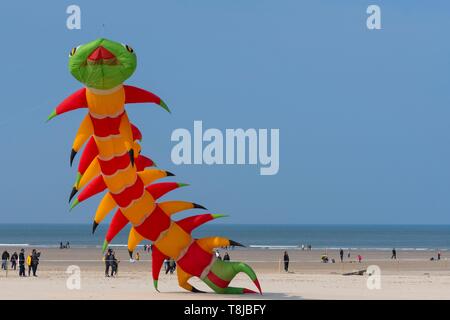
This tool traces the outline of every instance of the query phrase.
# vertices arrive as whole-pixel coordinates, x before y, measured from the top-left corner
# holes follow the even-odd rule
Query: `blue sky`
[[[40,222],[89,223],[100,198],[91,199],[68,214],[68,195],[75,177],[75,169],[68,166],[71,143],[85,111],[72,112],[45,124],[48,113],[67,96],[82,86],[67,71],[68,53],[72,47],[99,37],[105,37],[132,45],[138,56],[138,69],[128,83],[150,90],[163,97],[172,110],[172,116],[151,105],[128,106],[129,115],[144,134],[143,151],[162,167],[176,173],[178,181],[190,183],[189,187],[174,192],[166,198],[189,200],[205,205],[213,212],[230,214],[229,223],[450,223],[450,44],[447,37],[450,26],[450,4],[445,1],[434,1],[432,7],[425,1],[271,1],[265,0],[229,1],[100,1],[2,1],[0,5],[2,116],[0,120],[0,146],[3,151],[0,163],[2,170],[0,222]],[[260,176],[258,168],[251,166],[176,166],[171,162],[170,152],[174,144],[169,138],[175,128],[192,128],[194,120],[202,120],[204,128],[280,128],[280,172],[274,176]],[[381,5],[383,30],[369,31],[366,27],[366,7],[373,3]],[[66,6],[77,3],[82,9],[82,30],[66,29]]]

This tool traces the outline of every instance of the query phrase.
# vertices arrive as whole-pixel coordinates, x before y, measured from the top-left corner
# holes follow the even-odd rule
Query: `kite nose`
[[[115,55],[103,47],[101,46],[100,46],[97,48],[89,55],[88,60],[95,61],[111,59],[115,58]]]

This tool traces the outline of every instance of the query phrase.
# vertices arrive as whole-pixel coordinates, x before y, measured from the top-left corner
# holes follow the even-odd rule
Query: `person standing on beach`
[[[30,277],[32,268],[32,254],[30,253],[27,257],[26,261],[28,268],[28,277]]]
[[[165,274],[167,274],[169,271],[169,259],[166,258],[163,263],[164,265]]]
[[[36,249],[33,249],[31,257],[31,265],[34,278],[35,277],[37,277],[37,274],[36,274],[39,263],[40,252],[37,252]]]
[[[441,253],[442,252],[438,251],[437,258],[437,260],[440,260],[441,258]]]
[[[223,258],[223,261],[230,261],[230,257],[228,253],[229,252],[226,252]]]
[[[175,260],[171,258],[169,261],[169,264],[170,274],[174,274],[172,273],[174,272],[176,268],[176,264]]]
[[[11,260],[11,268],[12,270],[16,270],[18,257],[17,252],[14,252],[11,257],[10,262]]]
[[[7,263],[10,258],[10,254],[5,250],[2,254],[2,264],[1,266],[2,270],[7,270]]]
[[[19,277],[25,277],[25,258],[24,249],[21,249],[18,259],[19,265]]]
[[[289,262],[289,256],[287,252],[288,251],[284,251],[284,255],[283,259],[284,263],[284,269],[287,273],[288,272]]]
[[[115,252],[113,251],[111,254],[110,258],[111,264],[111,269],[112,269],[111,273],[111,277],[113,277],[117,275],[118,271],[118,266],[119,262],[116,258],[115,256]]]
[[[395,259],[396,260],[397,259],[397,255],[395,247],[394,249],[393,247],[391,259]]]
[[[341,262],[342,264],[344,257],[344,253],[343,249],[340,249],[339,253]]]
[[[104,258],[105,264],[105,277],[109,277],[109,270],[111,266],[111,260],[112,250],[110,249],[109,248]]]

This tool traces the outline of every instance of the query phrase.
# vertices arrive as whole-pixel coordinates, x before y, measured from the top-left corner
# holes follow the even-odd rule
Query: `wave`
[[[247,247],[258,249],[300,249],[299,246],[293,245],[250,245]]]

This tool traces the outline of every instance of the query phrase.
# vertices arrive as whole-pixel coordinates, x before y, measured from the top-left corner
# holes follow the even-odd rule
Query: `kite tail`
[[[224,261],[217,259],[212,266],[211,270],[208,273],[202,280],[206,284],[213,290],[217,293],[224,294],[239,294],[258,293],[248,288],[230,287],[229,284],[238,273],[242,272],[248,275],[248,276],[253,282],[257,288],[260,294],[262,294],[262,290],[258,280],[256,274],[252,268],[248,265],[242,262],[236,262]]]

